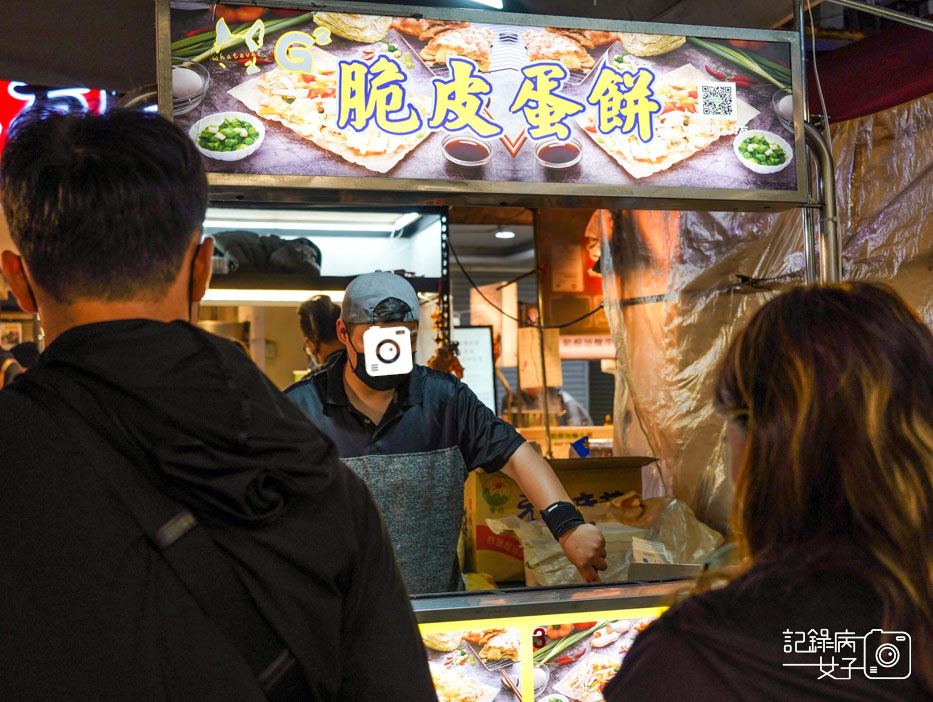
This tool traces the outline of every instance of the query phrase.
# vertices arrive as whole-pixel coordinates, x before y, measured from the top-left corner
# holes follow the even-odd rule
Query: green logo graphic
[[[510,500],[512,493],[512,489],[510,483],[501,477],[497,476],[492,476],[483,482],[482,493],[483,500],[490,506],[492,513],[500,512],[504,512],[503,506]]]

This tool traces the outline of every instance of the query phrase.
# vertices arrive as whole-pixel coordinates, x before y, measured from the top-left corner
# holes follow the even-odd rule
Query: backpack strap
[[[140,467],[152,462],[152,458],[90,394],[79,409],[58,392],[67,385],[80,389],[80,384],[56,369],[44,366],[41,375],[53,376],[54,385],[38,381],[35,373],[23,378],[39,390],[45,405],[86,455],[90,466],[105,479],[146,535],[151,546],[159,552],[208,618],[236,649],[270,702],[281,702],[312,699],[304,673],[288,646],[262,613],[226,557],[191,510],[156,487]],[[104,459],[102,451],[113,454],[117,460]]]

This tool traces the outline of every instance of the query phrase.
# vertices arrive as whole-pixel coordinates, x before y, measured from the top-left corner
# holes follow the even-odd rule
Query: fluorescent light
[[[503,9],[503,5],[502,0],[471,0],[474,2],[490,7],[494,9]]]
[[[397,218],[394,224],[395,230],[400,230],[415,221],[420,217],[420,214],[412,212],[404,214]]]
[[[204,228],[237,229],[263,229],[286,230],[322,231],[388,232],[393,232],[396,228],[394,223],[376,223],[318,222],[278,222],[270,220],[263,221],[255,220],[232,220],[206,219],[203,224]]]
[[[344,294],[342,290],[329,291],[313,290],[282,290],[260,289],[235,289],[209,288],[201,302],[205,304],[230,305],[279,306],[291,306],[299,304],[315,295],[321,294],[330,296],[331,300],[338,304],[342,302]]]
[[[510,239],[515,238],[516,235],[515,232],[508,230],[499,230],[495,232],[495,237],[499,239]]]

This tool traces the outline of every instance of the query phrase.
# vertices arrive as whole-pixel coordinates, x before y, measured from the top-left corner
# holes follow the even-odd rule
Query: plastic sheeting
[[[606,275],[603,293],[618,357],[614,454],[647,454],[659,457],[659,463],[645,468],[642,492],[647,496],[670,495],[687,502],[701,520],[723,531],[727,526],[733,489],[724,462],[723,420],[714,413],[711,400],[717,365],[734,333],[770,296],[804,281],[804,252],[801,210],[769,215],[750,213],[630,211],[616,212],[615,225],[602,239],[603,271],[614,271],[620,282],[618,289]],[[889,282],[933,327],[933,94],[863,118],[836,124],[832,130],[844,278]]]

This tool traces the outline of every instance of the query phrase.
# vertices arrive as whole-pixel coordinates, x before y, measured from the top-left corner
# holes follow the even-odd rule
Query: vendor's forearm
[[[541,510],[555,502],[562,501],[571,502],[565,489],[549,464],[526,442],[519,447],[502,469],[504,473],[516,481],[524,494],[536,509]]]
[[[549,464],[526,442],[513,455],[502,469],[505,474],[514,479],[530,502],[540,511],[557,502],[570,502],[569,496]],[[597,571],[607,569],[605,540],[598,528],[590,524],[578,524],[560,534],[555,535],[570,562],[577,568],[585,582],[596,582],[600,579]]]

